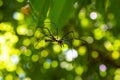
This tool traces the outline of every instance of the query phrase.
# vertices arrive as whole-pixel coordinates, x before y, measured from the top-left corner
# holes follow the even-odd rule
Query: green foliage
[[[119,80],[120,78],[120,39],[120,35],[119,31],[120,29],[119,24],[120,26],[119,4],[120,0],[68,0],[70,1],[64,0],[0,0],[0,80]],[[65,43],[61,46],[59,38],[63,37],[65,34],[70,32],[69,34],[63,38]],[[51,38],[51,33],[54,37]],[[74,31],[72,33],[69,31]]]

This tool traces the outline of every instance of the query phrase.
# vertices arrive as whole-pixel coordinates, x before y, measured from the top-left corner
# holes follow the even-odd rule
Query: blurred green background
[[[0,80],[120,80],[120,31],[119,33],[120,27],[120,0],[0,0]],[[43,33],[43,27],[48,26],[50,30],[54,36],[62,37],[65,33],[70,31],[74,31],[74,37],[70,35],[65,38],[66,42],[62,48],[58,43],[55,44],[51,42],[45,42],[44,35],[50,33]],[[56,35],[56,28],[58,28],[59,33]],[[72,41],[70,39],[72,38],[77,38]],[[45,23],[45,21],[50,23]],[[80,39],[85,41],[78,40]],[[42,25],[45,24],[45,26]]]

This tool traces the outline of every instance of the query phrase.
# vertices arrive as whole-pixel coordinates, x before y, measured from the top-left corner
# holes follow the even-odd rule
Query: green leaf
[[[64,0],[54,0],[50,8],[49,17],[53,23],[54,22],[58,27],[62,28],[63,26],[70,16],[70,15],[73,10],[74,5],[73,7],[75,1],[73,0],[68,0],[70,1]]]
[[[96,0],[96,10],[101,13],[104,14],[105,12],[105,4],[106,0]]]
[[[50,0],[30,0],[30,6],[31,4],[33,18],[38,22],[39,22],[45,19],[47,15],[48,10],[50,5]]]

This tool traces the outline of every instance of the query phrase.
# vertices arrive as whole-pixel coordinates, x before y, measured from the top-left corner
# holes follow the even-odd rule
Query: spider
[[[73,33],[73,31],[68,32],[65,34],[59,39],[52,35],[49,29],[48,28],[44,28],[47,29],[50,35],[49,34],[49,39],[45,39],[45,42],[56,42],[62,47],[65,41],[64,37],[65,37],[71,33]],[[72,40],[72,39],[71,38],[71,40]]]
[[[55,33],[57,36],[54,35],[52,31],[48,28],[43,26],[41,30],[43,32],[44,36],[42,36],[47,38],[43,39],[46,41],[44,42],[54,42],[58,43],[61,47],[64,47],[64,43],[66,43],[72,46],[72,43],[69,42],[75,40],[73,39],[80,40],[81,40],[85,42],[84,40],[76,38],[74,38],[74,31],[70,31],[66,33],[60,38],[58,38],[58,27],[54,24],[56,23],[50,22],[52,23],[48,22],[44,22],[47,23],[49,23],[54,25],[56,29],[56,33]],[[66,38],[69,37],[68,39]],[[52,25],[51,27],[53,27]]]

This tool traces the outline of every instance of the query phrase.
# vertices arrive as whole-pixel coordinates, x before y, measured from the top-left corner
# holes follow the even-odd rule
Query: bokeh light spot
[[[59,53],[61,50],[61,46],[59,45],[55,45],[54,44],[53,49],[56,53]]]
[[[1,0],[0,1],[0,7],[3,5],[3,1]]]
[[[0,70],[5,69],[5,65],[6,66],[5,62],[0,60]]]
[[[104,32],[100,29],[98,28],[94,30],[94,35],[95,39],[99,40],[103,38],[104,36]]]
[[[74,46],[79,46],[80,44],[80,40],[74,40],[73,43]]]
[[[26,25],[19,25],[17,28],[17,33],[20,35],[26,35],[27,34],[27,30]]]
[[[0,42],[1,44],[5,42],[5,40],[4,36],[0,36]]]
[[[103,25],[102,23],[101,28],[103,31],[107,31],[108,29],[108,25],[104,24]]]
[[[89,43],[93,43],[94,41],[93,37],[89,36],[86,38],[86,41]]]
[[[7,40],[8,44],[12,46],[14,43],[18,42],[18,36],[17,36],[14,34],[10,32],[6,32],[4,35],[5,39]]]
[[[20,73],[19,76],[20,79],[23,79],[25,77],[25,73]]]
[[[45,69],[49,69],[50,67],[50,62],[46,61],[47,62],[44,62],[43,66]]]
[[[74,5],[75,10],[78,6],[78,2],[75,2]]]
[[[83,71],[84,73],[84,68],[81,66],[77,66],[79,67],[75,68],[75,71],[77,75],[82,75]]]
[[[24,15],[22,13],[18,12],[14,12],[13,17],[14,19],[19,21],[24,19]]]
[[[73,69],[73,67],[72,63],[68,63],[67,66],[69,66],[65,69],[69,71]]]
[[[30,49],[26,49],[24,52],[24,55],[27,56],[31,56],[32,53]]]
[[[19,57],[16,55],[12,55],[11,58],[11,60],[13,64],[17,64],[19,61]]]
[[[13,26],[12,28],[11,23],[5,22],[7,23],[0,23],[0,30],[3,31],[13,32]]]
[[[105,72],[107,69],[106,65],[102,64],[99,66],[100,71],[101,71]]]
[[[85,18],[81,20],[81,25],[84,27],[88,27],[89,23],[88,19]]]
[[[68,45],[66,44],[65,43],[63,48],[62,46],[61,48],[63,52],[68,50]]]
[[[90,18],[94,20],[97,18],[97,13],[95,12],[91,12],[90,14]]]
[[[23,2],[25,0],[16,0],[19,2]]]
[[[25,46],[21,46],[20,49],[22,52],[26,51],[27,49]]]
[[[48,56],[48,52],[46,50],[42,50],[41,53],[42,58],[43,57],[47,57]]]
[[[5,78],[5,80],[13,80],[13,76],[10,74],[8,74]]]
[[[19,25],[17,28],[17,32],[19,35],[23,35],[32,36],[33,35],[33,31],[30,29],[28,29],[26,25]]]
[[[29,46],[31,42],[31,40],[29,39],[25,39],[24,38],[23,43],[25,46]]]
[[[83,80],[80,76],[76,76],[75,79],[76,80]]]
[[[114,73],[115,75],[119,75],[120,77],[120,68],[117,68]]]
[[[2,76],[0,76],[0,80],[4,80]]]
[[[116,39],[113,44],[114,50],[119,50],[120,46],[120,40]]]
[[[39,57],[39,56],[35,54],[33,55],[32,56],[32,61],[34,62],[38,61]]]
[[[108,74],[107,73],[106,71],[102,72],[104,71],[100,71],[100,75],[103,77],[104,77]]]
[[[120,80],[120,68],[117,68],[114,73],[115,74],[114,79],[115,80]]]
[[[78,50],[79,51],[79,55],[83,56],[84,55],[85,55],[87,50],[85,46],[80,46]]]
[[[67,62],[68,61],[72,61],[76,58],[78,57],[78,52],[74,49],[70,49],[72,50],[68,50],[65,54]]]
[[[73,65],[70,63],[63,61],[65,62],[61,62],[60,66],[62,67],[60,68],[63,68],[69,71],[73,69]]]
[[[78,15],[80,19],[81,19],[85,18],[86,14],[86,10],[85,9],[81,9],[83,10],[80,10],[79,15]]]
[[[66,68],[67,62],[63,61],[65,62],[61,62],[60,64],[61,68]]]
[[[3,46],[2,48],[1,46],[1,50],[0,59],[2,61],[4,61],[8,60],[9,56],[8,52],[9,54],[9,47],[7,46]]]
[[[23,67],[18,66],[16,70],[16,72],[19,77],[19,78],[23,79],[25,76],[25,74],[22,68]]]
[[[113,50],[113,46],[111,42],[110,41],[106,41],[104,44],[105,48],[109,51],[112,51]]]
[[[96,51],[93,51],[91,55],[93,58],[97,58],[99,55],[100,54]]]
[[[33,80],[31,78],[27,77],[25,77],[24,80]]]
[[[34,34],[34,37],[39,38],[42,36],[44,36],[40,31],[40,29],[37,29]]]
[[[8,61],[6,66],[6,70],[9,72],[15,71],[16,69],[16,65],[12,63],[9,61]]]
[[[52,61],[52,64],[51,64],[53,68],[56,68],[58,66],[58,62],[56,61]]]
[[[112,54],[112,58],[115,59],[119,59],[120,55],[120,53],[117,51],[113,51]]]
[[[35,46],[37,49],[45,47],[47,44],[44,40],[42,40],[38,42],[35,44]]]
[[[114,80],[120,80],[120,75],[115,75]]]

